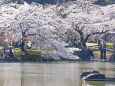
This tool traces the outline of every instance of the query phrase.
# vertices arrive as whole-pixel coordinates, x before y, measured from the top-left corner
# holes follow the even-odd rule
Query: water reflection
[[[93,81],[82,81],[82,86],[115,86],[115,83],[113,82],[101,82],[95,81],[97,82]]]
[[[94,69],[100,71],[108,76],[113,77],[115,77],[115,64],[107,63],[97,63],[99,62],[93,63],[85,62],[82,62],[78,63],[68,63],[50,64],[41,64],[27,63],[23,64],[17,63],[11,63],[3,64],[5,63],[0,64],[0,86],[115,86],[115,83],[113,82],[94,82],[90,82],[82,81],[79,76],[82,72],[87,71]]]
[[[35,68],[35,64],[33,68],[32,66],[31,70],[28,68],[27,67],[24,69],[22,70],[25,72],[24,75],[23,80],[24,78],[24,82],[22,86],[39,86],[37,85],[44,86],[72,86],[72,84],[74,84],[73,86],[79,86],[79,78],[75,75],[79,75],[77,74],[78,72],[77,73],[78,69],[77,71],[78,67],[79,66],[74,66],[71,64],[39,64],[41,65],[37,65]],[[74,70],[77,70],[75,73]]]

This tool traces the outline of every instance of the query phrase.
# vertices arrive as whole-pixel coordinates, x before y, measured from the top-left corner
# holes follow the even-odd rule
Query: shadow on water
[[[106,82],[100,81],[102,82],[96,81],[86,81],[82,80],[81,83],[82,81],[82,86],[115,86],[115,82]]]

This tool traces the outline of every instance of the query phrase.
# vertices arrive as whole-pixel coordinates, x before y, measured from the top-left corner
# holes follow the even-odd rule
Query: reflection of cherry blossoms
[[[72,25],[72,22],[76,23],[81,22],[84,26],[88,27],[83,30],[87,33],[95,31],[99,31],[105,29],[114,29],[115,25],[115,18],[114,14],[115,14],[114,8],[115,10],[115,5],[111,5],[104,7],[96,6],[87,2],[71,2],[63,5],[50,5],[45,6],[33,4],[29,5],[30,4],[25,3],[21,5],[17,4],[12,4],[2,5],[0,8],[0,24],[1,28],[6,27],[8,28],[6,30],[12,29],[10,30],[14,31],[12,34],[11,38],[17,41],[22,38],[22,32],[23,32],[27,29],[28,29],[25,34],[27,36],[34,34],[31,40],[32,42],[32,47],[36,49],[43,49],[45,54],[46,54],[49,56],[55,57],[74,58],[75,56],[70,53],[64,46],[66,45],[65,40],[67,40],[67,34],[64,34],[69,30],[71,30],[71,32],[75,32],[74,31],[71,25]]]

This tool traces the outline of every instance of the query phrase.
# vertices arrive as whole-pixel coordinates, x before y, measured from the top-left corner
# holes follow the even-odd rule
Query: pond
[[[115,86],[115,82],[89,82],[83,81],[81,80],[79,75],[83,72],[95,69],[96,70],[97,70],[109,77],[115,77],[115,63],[105,63],[107,62],[102,63],[98,62],[57,62],[53,63],[0,63],[0,86]]]

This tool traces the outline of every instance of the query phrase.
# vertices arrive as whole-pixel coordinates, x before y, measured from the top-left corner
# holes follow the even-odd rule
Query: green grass
[[[3,46],[0,46],[0,50],[3,50]],[[13,48],[13,46],[8,46],[8,48]]]
[[[92,46],[99,45],[97,43],[86,43],[87,46]]]
[[[4,49],[3,48],[3,46],[0,46],[0,50]]]
[[[94,54],[95,59],[96,58],[100,58],[100,51],[95,51],[93,52]],[[113,48],[113,42],[107,42],[106,45],[107,47],[112,48]],[[87,43],[87,46],[92,46],[99,45],[97,43]],[[107,51],[106,55],[108,59],[112,54],[112,53]]]
[[[94,58],[100,58],[100,51],[94,51],[93,54],[94,54]],[[112,53],[107,51],[106,54],[106,58],[111,58],[109,57],[113,54]]]
[[[18,49],[16,51],[15,49],[14,56],[14,57],[18,59],[18,60],[25,61],[43,61],[44,58],[42,56],[42,51],[40,50],[36,50],[28,49],[27,48],[25,52],[23,52]]]
[[[87,46],[91,46],[98,45],[98,43],[86,43]],[[106,45],[111,46],[113,46],[113,42],[107,42]]]
[[[106,47],[111,48],[113,48],[113,42],[107,42],[106,45]],[[95,43],[86,43],[87,47],[91,46],[95,46],[99,44]]]
[[[113,43],[106,43],[106,45],[111,46],[113,46]]]

